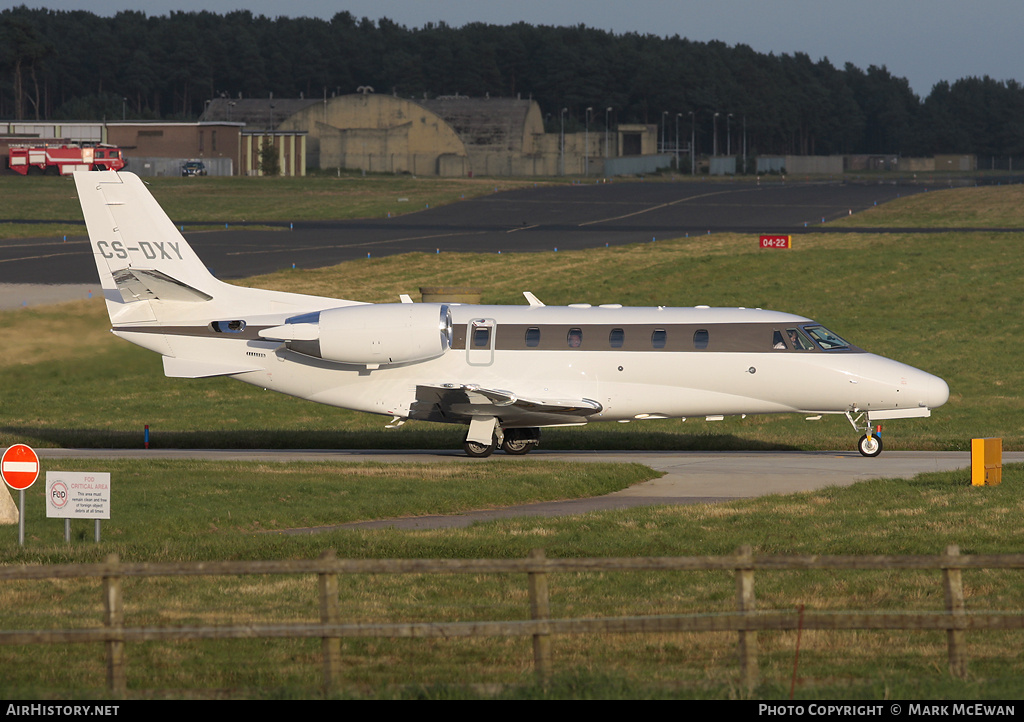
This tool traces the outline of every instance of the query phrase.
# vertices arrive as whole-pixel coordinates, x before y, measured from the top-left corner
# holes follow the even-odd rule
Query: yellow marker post
[[[972,440],[971,454],[972,486],[997,485],[1001,483],[1002,457],[1001,438],[981,438]]]

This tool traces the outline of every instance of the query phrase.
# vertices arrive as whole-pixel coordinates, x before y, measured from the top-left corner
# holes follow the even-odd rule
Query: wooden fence
[[[742,684],[753,687],[758,681],[758,630],[947,630],[949,670],[954,676],[964,677],[967,665],[964,637],[966,631],[1024,629],[1024,612],[966,612],[961,577],[963,569],[1024,569],[1024,554],[962,556],[954,545],[938,556],[833,556],[799,555],[755,556],[747,546],[730,556],[566,559],[548,559],[542,550],[534,550],[527,559],[483,560],[366,560],[338,559],[330,550],[315,560],[166,563],[120,563],[115,554],[100,564],[16,566],[0,567],[0,581],[101,577],[105,609],[102,629],[0,630],[0,644],[105,643],[108,691],[121,696],[127,691],[125,644],[145,641],[256,638],[321,638],[324,689],[334,688],[341,671],[341,638],[349,637],[426,638],[532,636],[535,671],[543,681],[551,671],[551,638],[556,635],[701,632],[736,632]],[[319,580],[320,622],[223,626],[125,627],[120,580],[129,577],[151,577],[255,574],[316,574]],[[339,574],[488,574],[527,573],[531,619],[518,621],[382,623],[341,623],[337,579]],[[547,575],[558,573],[625,571],[710,571],[732,571],[736,582],[736,611],[710,614],[572,619],[551,618]],[[945,597],[945,610],[889,613],[868,612],[758,611],[755,604],[754,573],[787,570],[940,570]]]

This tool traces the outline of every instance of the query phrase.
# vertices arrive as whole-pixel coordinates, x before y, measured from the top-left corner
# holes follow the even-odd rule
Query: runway
[[[517,459],[541,462],[545,461],[639,463],[663,473],[661,477],[611,494],[598,497],[471,511],[454,515],[389,519],[279,532],[291,534],[307,534],[339,529],[370,529],[374,528],[427,529],[466,527],[478,522],[522,516],[561,516],[650,505],[713,503],[778,494],[810,492],[832,486],[844,487],[873,478],[910,478],[924,472],[965,470],[964,483],[969,484],[970,452],[885,451],[879,457],[867,458],[854,451],[694,452],[604,451],[572,452],[538,450]],[[418,450],[401,452],[364,450],[166,450],[36,449],[42,459],[86,458],[98,460],[121,458],[188,459],[277,462],[310,462],[457,463],[467,465],[467,477],[472,474],[471,465],[500,462],[500,454],[488,459],[470,459],[455,451]],[[1024,463],[1024,452],[1003,453],[1003,463]]]
[[[762,182],[614,182],[535,187],[498,193],[391,218],[311,222],[284,223],[281,230],[210,230],[183,234],[214,274],[222,279],[237,279],[289,268],[318,268],[356,259],[413,252],[434,253],[462,252],[499,253],[584,249],[729,231],[751,233],[800,233],[820,231],[822,224],[900,197],[927,191],[927,186],[911,184],[785,183],[777,180]],[[95,271],[83,225],[83,236],[0,240],[0,283],[95,284]],[[223,225],[223,220],[209,219],[209,223]]]

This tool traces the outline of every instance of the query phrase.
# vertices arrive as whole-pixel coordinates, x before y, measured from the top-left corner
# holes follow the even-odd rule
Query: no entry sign
[[[7,485],[14,489],[23,490],[32,486],[39,474],[39,460],[35,450],[23,444],[15,444],[7,449],[0,460],[0,474]]]

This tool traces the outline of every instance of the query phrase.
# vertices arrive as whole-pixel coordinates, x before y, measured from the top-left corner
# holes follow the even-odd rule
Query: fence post
[[[320,605],[320,620],[322,624],[338,624],[340,620],[337,574],[332,572],[327,573],[321,572],[318,576],[319,597]],[[329,692],[335,687],[340,669],[341,649],[341,638],[336,636],[325,635],[322,639],[323,667],[323,686],[325,692]],[[335,550],[331,549],[323,552],[320,557],[321,560],[333,560],[337,557]]]
[[[755,608],[754,581],[752,565],[753,557],[751,545],[743,545],[737,550],[736,571],[736,600],[738,612],[753,615]],[[740,629],[738,639],[738,647],[741,681],[749,690],[755,687],[759,680],[757,630]]]
[[[528,572],[531,613],[531,617],[534,621],[550,619],[549,590],[546,572]],[[546,633],[533,635],[533,645],[535,672],[539,681],[543,684],[547,682],[550,671],[550,664],[551,644],[550,635]],[[531,549],[529,556],[530,560],[544,560],[546,557],[543,549]]]
[[[123,636],[124,614],[121,590],[121,578],[115,569],[119,562],[118,554],[109,554],[106,559],[106,563],[110,569],[103,577],[104,610],[104,624],[111,636],[106,642],[106,668],[108,689],[115,695],[123,696],[126,692],[125,654]]]
[[[961,568],[943,568],[943,578],[946,607],[952,618],[952,625],[947,631],[947,642],[950,673],[954,676],[960,678],[965,678],[967,662],[966,655],[965,633],[962,627],[966,612],[964,600]],[[960,553],[958,545],[949,545],[946,549],[946,557],[958,557]]]

